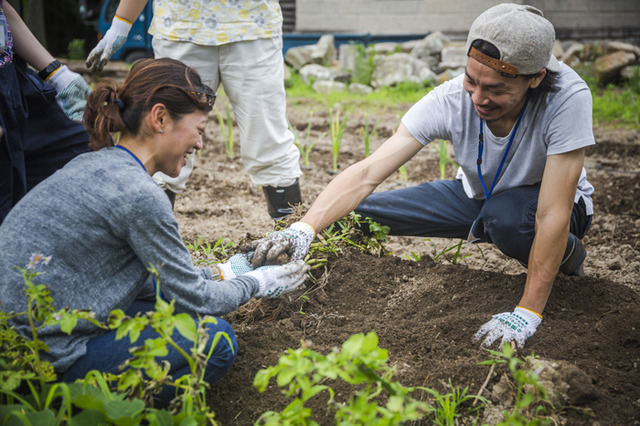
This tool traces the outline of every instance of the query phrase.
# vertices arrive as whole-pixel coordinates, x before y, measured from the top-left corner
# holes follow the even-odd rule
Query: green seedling
[[[468,390],[468,386],[462,389],[453,386],[449,379],[449,386],[453,392],[443,395],[432,389],[426,388],[421,388],[433,397],[435,404],[434,409],[432,413],[433,417],[433,423],[437,425],[450,426],[454,426],[458,424],[458,419],[464,415],[472,415],[476,414],[482,406],[473,407],[466,409],[462,406],[466,403],[472,400],[480,401],[484,406],[488,403],[487,399],[480,396],[467,394]]]
[[[439,157],[440,178],[445,180],[446,176],[446,169],[448,165],[457,166],[457,164],[451,159],[449,149],[449,144],[451,143],[441,138],[436,146],[435,140],[432,145],[438,153]]]
[[[343,118],[341,118],[341,110],[337,108],[335,110],[329,107],[330,131],[332,152],[333,166],[332,171],[337,174],[338,168],[338,159],[340,147],[346,125],[348,114],[345,114]]]
[[[406,255],[407,259],[412,260],[418,262],[422,259],[422,255],[423,256],[421,252],[416,253],[412,251],[411,251],[410,255]]]
[[[234,143],[233,126],[233,122],[231,118],[231,109],[228,103],[225,104],[226,116],[226,130],[225,127],[225,121],[221,113],[215,108],[215,113],[217,117],[219,125],[222,135],[226,154],[229,159],[234,159]]]
[[[368,116],[366,112],[364,116],[364,122],[365,120],[364,126],[360,128],[361,136],[362,134],[365,153],[365,157],[368,157],[370,154],[370,148],[371,140],[377,135],[376,131],[380,120],[386,111],[386,107],[378,118],[370,130],[368,122]]]
[[[235,243],[231,241],[226,242],[222,236],[218,238],[215,243],[211,244],[207,239],[202,236],[198,236],[192,243],[185,242],[185,246],[195,255],[205,256],[208,259],[199,259],[194,262],[198,265],[203,264],[210,265],[226,261],[230,257],[229,249],[236,247]]]
[[[428,241],[432,242],[433,246],[432,258],[434,262],[436,262],[447,253],[452,252],[452,256],[450,260],[452,264],[456,265],[461,263],[465,258],[472,256],[472,253],[466,254],[462,254],[462,247],[465,241],[461,239],[457,244],[451,245],[453,239],[450,239],[442,250],[438,250],[436,246],[431,239],[425,239],[422,241]]]

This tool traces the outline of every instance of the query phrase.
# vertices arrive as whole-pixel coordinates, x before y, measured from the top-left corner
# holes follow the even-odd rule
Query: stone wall
[[[396,34],[423,34],[429,32],[441,31],[454,38],[464,39],[469,27],[478,14],[501,1],[481,0],[296,0],[296,13],[295,32]],[[516,3],[530,4],[541,9],[545,15],[555,26],[558,38],[566,39],[571,38],[580,39],[614,38],[631,40],[640,40],[640,0],[539,0],[519,1],[515,0]]]

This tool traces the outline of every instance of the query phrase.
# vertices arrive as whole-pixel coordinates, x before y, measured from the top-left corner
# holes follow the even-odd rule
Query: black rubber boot
[[[297,179],[294,184],[287,187],[279,187],[263,186],[263,191],[265,195],[269,215],[276,221],[280,220],[293,213],[293,205],[298,204],[302,202],[299,182]]]
[[[559,270],[566,275],[577,276],[584,276],[583,262],[586,257],[586,251],[580,239],[579,239],[574,235],[570,233],[565,253]]]
[[[175,202],[176,193],[166,188],[165,193],[168,197],[171,203],[172,208],[174,208]]]

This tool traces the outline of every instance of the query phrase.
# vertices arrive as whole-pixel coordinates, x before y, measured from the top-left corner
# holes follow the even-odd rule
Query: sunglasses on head
[[[211,94],[189,90],[189,92],[194,94],[201,98],[205,98],[207,103],[209,107],[213,107],[214,104],[216,99],[216,95],[215,94]]]

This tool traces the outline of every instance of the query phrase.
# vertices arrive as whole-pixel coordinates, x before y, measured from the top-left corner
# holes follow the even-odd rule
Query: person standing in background
[[[3,130],[0,140],[0,224],[19,200],[32,188],[79,154],[89,151],[89,137],[81,123],[85,105],[90,89],[82,76],[70,70],[51,55],[35,37],[13,7],[9,4],[0,0],[0,126]]]
[[[236,0],[202,2],[169,0],[154,0],[154,14],[149,31],[153,36],[153,49],[156,58],[168,57],[180,60],[197,70],[207,84],[216,89],[221,83],[230,100],[240,132],[242,161],[253,183],[263,188],[270,216],[275,220],[282,219],[292,212],[290,205],[302,202],[298,177],[302,174],[299,164],[300,152],[294,144],[294,135],[289,131],[286,116],[286,95],[284,87],[284,62],[282,52],[282,13],[277,0],[258,0],[247,2]],[[87,67],[96,72],[101,70],[111,57],[125,42],[132,24],[143,10],[148,0],[122,0],[110,28],[87,57]],[[194,159],[191,155],[187,166],[176,179],[160,174],[153,177],[173,201],[176,193],[184,192],[186,180],[192,172]]]

